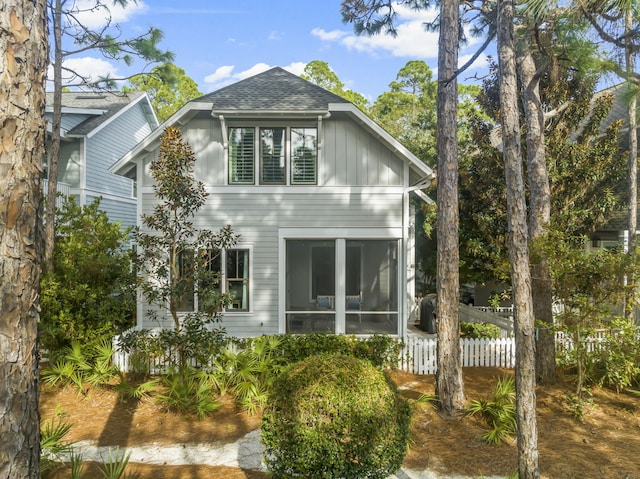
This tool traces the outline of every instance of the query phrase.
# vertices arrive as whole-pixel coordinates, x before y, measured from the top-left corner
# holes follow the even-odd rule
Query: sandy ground
[[[56,415],[73,424],[68,439],[76,442],[76,448],[86,461],[102,461],[117,450],[131,453],[129,471],[140,479],[265,479],[259,432],[260,417],[249,415],[235,408],[228,398],[222,398],[223,406],[205,421],[165,412],[152,400],[120,402],[115,392],[108,389],[88,390],[81,396],[72,388],[43,388],[41,396],[41,413],[44,421]],[[547,479],[640,479],[640,398],[597,388],[593,392],[594,408],[588,411],[584,422],[579,421],[567,407],[566,398],[572,391],[572,384],[562,383],[552,387],[537,387],[537,411],[541,478]],[[432,409],[420,407],[414,414],[410,446],[401,470],[395,475],[399,479],[486,478],[508,477],[517,470],[517,448],[514,440],[495,446],[485,444],[480,437],[487,427],[477,418],[463,415],[448,419]],[[497,378],[512,371],[489,368],[464,368],[465,393],[469,400],[489,396]],[[434,377],[410,375],[396,372],[393,377],[405,396],[411,399],[434,392]],[[68,478],[68,472],[63,468],[45,477],[49,479]],[[89,462],[87,477],[100,477],[90,473],[98,462]]]

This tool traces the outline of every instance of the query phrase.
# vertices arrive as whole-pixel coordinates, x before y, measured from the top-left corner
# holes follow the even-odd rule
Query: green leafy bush
[[[283,335],[281,345],[282,353],[290,364],[318,354],[344,354],[368,360],[376,367],[396,367],[398,360],[399,354],[403,347],[403,343],[397,339],[386,335],[374,335],[368,338],[358,338],[354,336],[319,334]]]
[[[472,401],[466,411],[471,415],[480,414],[491,429],[483,435],[483,439],[492,444],[499,444],[501,440],[514,434],[517,430],[516,419],[516,411],[515,400],[516,396],[515,383],[513,378],[508,375],[499,379],[495,386],[492,400],[482,399]]]
[[[349,356],[331,354],[311,357],[291,366],[277,378],[263,415],[261,434],[266,447],[265,460],[272,478],[362,478],[383,479],[397,471],[401,464],[407,449],[411,409],[409,403],[400,397],[395,386],[386,373],[372,366],[370,362]]]
[[[56,468],[63,463],[65,456],[73,453],[73,443],[65,440],[66,435],[70,432],[72,424],[65,422],[61,419],[62,413],[56,410],[57,413],[55,417],[41,425],[40,450],[40,469],[42,473]]]
[[[111,223],[104,211],[100,210],[100,198],[89,205],[79,207],[70,196],[56,213],[56,228],[57,236],[53,257],[53,269],[43,273],[41,280],[41,345],[51,354],[75,341],[83,343],[92,342],[107,335],[112,335],[132,326],[135,307],[135,280],[131,252],[125,248],[129,240],[129,231],[121,228],[120,223]]]
[[[604,340],[598,358],[597,373],[597,380],[599,385],[612,388],[619,392],[628,387],[640,384],[640,344],[638,340],[640,332],[637,326],[624,318],[618,318],[609,325],[610,329]]]
[[[222,328],[209,328],[210,320],[195,313],[185,316],[180,330],[170,329],[163,329],[159,331],[152,331],[147,329],[131,330],[121,335],[118,346],[122,350],[129,353],[135,357],[135,373],[148,373],[148,366],[150,362],[161,365],[165,370],[180,368],[187,364],[206,366],[223,351],[229,340]]]
[[[499,327],[490,323],[461,322],[460,327],[462,335],[463,336],[471,338],[484,338],[497,339],[501,337],[501,331]]]

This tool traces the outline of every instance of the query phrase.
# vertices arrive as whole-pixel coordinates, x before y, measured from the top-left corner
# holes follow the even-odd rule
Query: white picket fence
[[[460,344],[463,367],[492,367],[513,368],[515,364],[515,338],[508,338],[488,339],[460,338]],[[415,374],[435,374],[437,367],[437,338],[411,337],[405,338],[405,344],[399,366],[401,370]]]

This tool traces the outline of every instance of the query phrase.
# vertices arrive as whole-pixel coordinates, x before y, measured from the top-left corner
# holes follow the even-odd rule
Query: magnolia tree
[[[168,127],[162,137],[159,156],[150,164],[151,174],[154,180],[154,192],[158,201],[151,214],[142,215],[143,227],[136,233],[139,250],[138,283],[147,302],[158,307],[148,313],[156,319],[159,313],[169,314],[173,321],[175,330],[179,332],[186,321],[195,320],[198,325],[220,320],[220,311],[231,302],[230,294],[223,294],[219,286],[220,276],[220,251],[235,244],[237,237],[228,225],[217,232],[197,228],[193,220],[204,205],[208,195],[202,182],[196,180],[193,171],[195,156],[188,143],[183,140],[180,130],[175,127]]]

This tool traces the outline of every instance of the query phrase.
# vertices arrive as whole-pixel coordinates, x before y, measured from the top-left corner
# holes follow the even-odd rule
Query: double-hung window
[[[199,281],[193,281],[196,274],[193,268],[194,261],[193,252],[185,252],[179,259],[179,273],[185,285],[179,300],[179,310],[188,312],[196,310],[209,313],[222,310],[221,299],[223,294],[230,294],[231,302],[225,309],[229,311],[249,311],[250,272],[249,268],[250,250],[246,248],[238,248],[219,251],[207,250],[200,253],[202,271],[197,274]]]
[[[230,185],[254,184],[267,185],[317,185],[318,136],[316,127],[270,127],[229,127],[228,136],[229,145],[228,152],[228,181]]]

